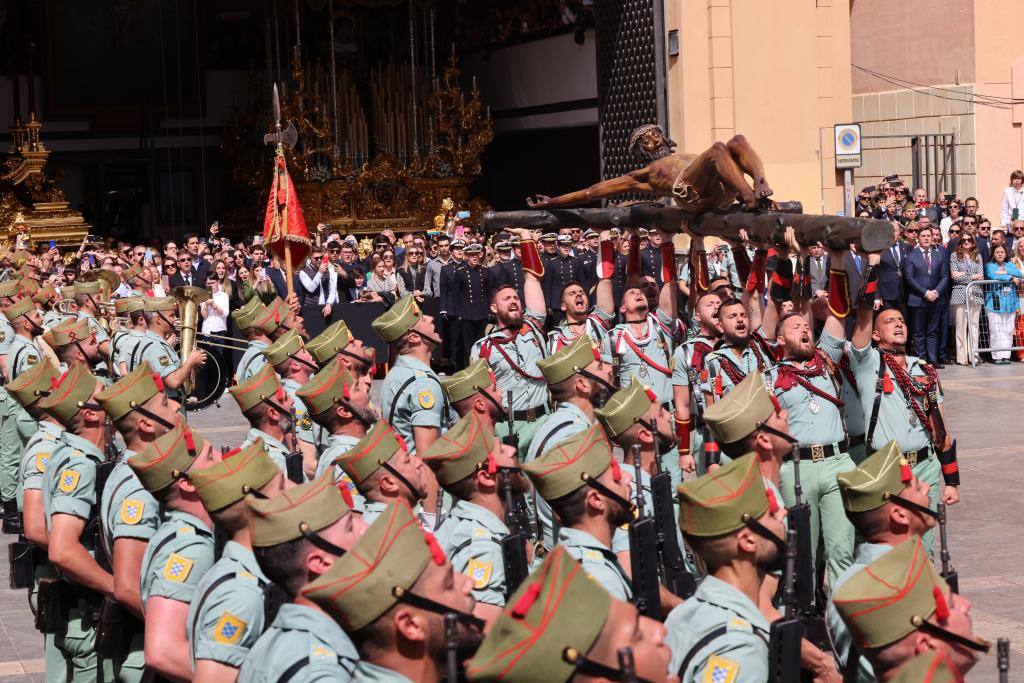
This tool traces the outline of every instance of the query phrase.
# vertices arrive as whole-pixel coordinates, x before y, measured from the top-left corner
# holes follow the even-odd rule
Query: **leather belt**
[[[813,462],[821,462],[827,458],[839,455],[847,451],[849,440],[845,438],[842,442],[823,444],[813,444],[809,446],[801,446],[797,447],[801,460],[809,460]],[[784,458],[788,460],[792,459],[792,453]]]
[[[915,451],[903,451],[902,456],[908,463],[912,467],[918,463],[928,459],[931,455],[931,446],[925,446]]]
[[[514,411],[513,415],[513,419],[517,421],[533,422],[538,418],[548,413],[548,407],[545,403],[538,406],[522,410]]]

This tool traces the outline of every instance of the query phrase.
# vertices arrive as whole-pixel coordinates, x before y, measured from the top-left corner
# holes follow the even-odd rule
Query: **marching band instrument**
[[[179,347],[179,355],[184,363],[195,347],[197,326],[199,314],[199,305],[210,298],[210,293],[205,289],[198,287],[181,286],[173,289],[172,293],[178,304],[180,324]],[[195,384],[194,374],[188,377],[182,385],[182,392],[187,397],[192,394]]]

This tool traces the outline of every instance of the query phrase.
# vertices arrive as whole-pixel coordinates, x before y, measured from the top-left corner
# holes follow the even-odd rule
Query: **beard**
[[[617,528],[632,522],[634,518],[630,510],[624,507],[616,501],[610,501],[610,508],[608,513],[609,517],[609,522],[613,527]]]
[[[521,472],[512,472],[509,476],[500,478],[501,483],[499,494],[503,496],[506,490],[510,490],[513,497],[519,497],[528,493],[531,489],[529,482],[525,475]]]
[[[745,346],[750,342],[750,335],[749,330],[742,332],[742,335],[725,331],[722,336],[726,343],[731,347],[738,348]]]
[[[290,415],[282,415],[278,421],[278,427],[286,434],[290,433],[293,426],[293,422]]]
[[[505,327],[517,327],[523,324],[523,316],[521,308],[514,310],[508,310],[501,312],[497,315],[500,324]]]
[[[611,396],[613,392],[611,388],[603,383],[591,380],[592,388],[590,400],[592,404],[595,408],[600,408],[604,407]]]
[[[380,416],[379,412],[371,403],[366,406],[351,406],[351,409],[354,414],[368,426],[379,420],[381,416]]]
[[[786,560],[785,554],[773,543],[767,542],[768,548],[767,554],[758,557],[756,563],[758,568],[766,573],[781,572],[785,570]]]
[[[457,626],[455,635],[457,658],[460,665],[474,656],[484,638],[484,634],[459,622]],[[432,658],[439,666],[444,671],[447,665],[447,645],[444,633],[443,618],[439,615],[433,615],[439,623],[437,628],[431,628],[428,637],[428,649]]]
[[[799,340],[793,341],[785,340],[785,353],[788,358],[802,362],[808,361],[814,359],[814,347],[809,344],[805,344]]]

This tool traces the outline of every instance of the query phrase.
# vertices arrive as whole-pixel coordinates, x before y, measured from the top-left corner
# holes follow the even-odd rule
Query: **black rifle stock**
[[[635,483],[637,515],[630,523],[629,530],[631,576],[634,603],[641,614],[656,619],[661,619],[660,589],[657,532],[654,519],[646,513],[640,473],[640,458],[639,445],[634,444],[631,449],[635,470],[637,474]]]
[[[297,423],[294,405],[291,409],[291,442],[292,451],[285,456],[286,466],[286,477],[291,481],[297,484],[301,484],[305,481],[305,477],[303,469],[302,455],[298,446]]]
[[[800,680],[800,649],[804,630],[803,623],[797,615],[796,578],[797,542],[798,533],[792,527],[787,531],[786,546],[786,560],[782,586],[783,602],[787,615],[776,620],[770,626],[769,657],[769,683],[792,683]]]
[[[997,638],[997,664],[999,675],[999,683],[1009,683],[1009,662],[1010,650],[1009,648],[1010,642],[1008,638]]]
[[[450,683],[457,683],[460,679],[460,666],[458,654],[458,644],[457,631],[458,617],[455,613],[449,612],[444,615],[445,648],[447,677],[446,680]]]
[[[519,441],[518,436],[515,432],[515,428],[513,404],[514,393],[508,390],[506,399],[507,417],[508,435],[503,439],[503,443],[518,449],[519,445]]]
[[[651,479],[651,489],[653,509],[662,572],[667,590],[684,599],[691,597],[696,589],[696,580],[692,573],[687,570],[676,530],[678,528],[673,503],[671,477],[670,473],[662,467],[657,443],[659,438],[656,419],[653,424],[653,437],[655,441],[655,474]]]
[[[501,541],[501,550],[505,574],[506,590],[506,599],[511,597],[528,575],[529,569],[526,551],[529,523],[528,519],[524,519],[524,506],[517,506],[513,492],[512,473],[507,470],[499,470],[499,480],[505,480],[501,483],[505,506],[505,519],[509,532]]]
[[[946,506],[944,502],[939,501],[937,506],[938,512],[938,520],[940,540],[940,557],[942,569],[941,574],[944,578],[954,593],[959,593],[958,571],[951,566],[947,535],[947,523]]]
[[[800,457],[798,446],[794,446],[793,453],[794,505],[788,509],[788,528],[796,530],[796,564],[794,586],[797,608],[801,614],[809,614],[813,613],[814,589],[814,577],[813,554],[811,546],[811,517],[809,505],[802,500],[802,488],[800,474]]]

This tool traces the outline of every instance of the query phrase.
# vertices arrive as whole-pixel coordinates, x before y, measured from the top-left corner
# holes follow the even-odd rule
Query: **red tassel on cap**
[[[283,386],[279,386],[275,395],[277,400],[280,402],[283,402],[285,397],[285,392]]]
[[[152,373],[153,380],[159,392],[165,392],[165,386],[162,377],[156,373]]]
[[[400,449],[404,452],[408,452],[408,449],[403,437],[396,432],[392,432],[393,435]]]
[[[350,399],[351,397],[350,392],[350,388],[347,382],[343,382],[342,395],[344,399]]]
[[[189,453],[194,456],[196,452],[196,449],[192,433],[190,429],[187,428],[183,430],[183,436],[186,447]]]
[[[612,472],[612,478],[615,483],[620,483],[622,478],[621,468],[617,460],[612,455],[610,463],[610,468]]]
[[[780,508],[779,504],[773,490],[767,487],[765,490],[768,501],[769,507],[769,512],[773,514],[777,513]]]
[[[935,614],[936,618],[941,622],[947,622],[950,615],[948,604],[942,589],[938,586],[934,586],[932,591],[936,607]]]
[[[645,392],[650,401],[657,402],[657,395],[650,387],[644,386]]]
[[[591,347],[594,360],[600,362],[602,359],[597,345],[592,344]]]
[[[431,556],[435,564],[442,566],[446,563],[447,559],[446,554],[432,533],[424,531],[425,540],[430,550]]]
[[[539,580],[530,584],[525,592],[513,607],[511,611],[511,617],[518,619],[524,619],[529,610],[539,597],[542,587],[542,582]]]
[[[769,393],[769,397],[772,403],[774,408],[777,413],[781,412],[783,410],[781,405],[777,397],[773,393]]]
[[[343,480],[336,485],[343,498],[347,506],[351,509],[354,505],[354,501],[347,481]]]
[[[908,463],[904,462],[901,466],[901,483],[907,484],[911,482],[913,478],[912,468]]]
[[[491,475],[497,474],[498,468],[496,463],[492,454],[488,454],[487,459],[487,473]]]
[[[223,455],[222,460],[226,460],[240,453],[242,449],[240,447],[236,447]]]
[[[494,373],[491,369],[489,372],[491,385],[496,383],[496,378]]]

